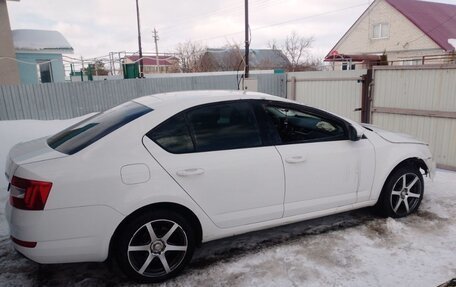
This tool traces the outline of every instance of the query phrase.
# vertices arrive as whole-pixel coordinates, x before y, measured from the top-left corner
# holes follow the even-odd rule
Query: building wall
[[[6,0],[0,0],[0,57],[15,58],[15,54],[12,37],[7,7]],[[0,85],[5,84],[19,84],[19,72],[17,63],[13,60],[9,59],[2,59],[0,62]]]
[[[17,52],[15,57],[19,60],[28,63],[19,63],[19,68],[20,80],[22,84],[34,84],[39,83],[38,78],[37,61],[44,61],[51,60],[52,73],[53,77],[53,82],[65,82],[65,75],[62,57],[62,54],[29,53]]]
[[[335,48],[340,54],[381,54],[385,51],[388,56],[388,61],[394,61],[403,59],[409,57],[440,54],[445,53],[442,49],[403,15],[384,0],[377,0],[362,17],[359,22],[342,39]],[[373,25],[380,23],[389,23],[389,37],[385,39],[372,39],[373,29]]]

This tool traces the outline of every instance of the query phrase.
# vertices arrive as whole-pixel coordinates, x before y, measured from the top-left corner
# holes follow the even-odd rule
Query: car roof
[[[186,91],[163,93],[146,96],[135,99],[134,101],[154,109],[161,108],[172,108],[178,110],[191,107],[198,105],[226,101],[247,99],[262,100],[289,101],[283,98],[263,93],[246,91],[230,90],[197,90],[193,91]]]

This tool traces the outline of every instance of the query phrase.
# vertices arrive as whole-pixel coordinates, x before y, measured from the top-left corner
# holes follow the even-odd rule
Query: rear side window
[[[50,147],[60,152],[70,155],[79,151],[126,124],[153,110],[152,109],[143,105],[131,101],[118,106],[89,118],[66,129],[49,138],[47,142]]]
[[[167,120],[156,128],[151,131],[146,135],[152,140],[166,150],[172,153],[188,153],[194,151],[194,147],[186,122],[184,114],[179,114]]]
[[[175,153],[180,153],[201,152],[242,148],[254,147],[262,145],[261,136],[253,110],[248,102],[240,102],[232,103],[231,102],[201,106],[179,114],[175,115],[147,133],[148,137],[168,152]]]
[[[261,135],[257,125],[255,116],[250,104],[246,102],[227,103],[205,106],[189,111],[187,117],[189,123],[193,134],[197,151],[209,151],[242,148],[254,147],[262,145]]]

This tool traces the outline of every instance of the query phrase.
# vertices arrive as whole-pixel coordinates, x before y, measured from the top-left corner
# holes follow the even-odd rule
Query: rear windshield
[[[81,150],[124,125],[153,110],[152,109],[143,105],[131,101],[123,104],[101,113],[97,114],[74,125],[58,133],[47,140],[48,145],[52,148],[60,152],[70,155],[75,153]]]

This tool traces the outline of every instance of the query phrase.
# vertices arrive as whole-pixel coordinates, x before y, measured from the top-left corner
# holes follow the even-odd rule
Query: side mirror
[[[349,139],[352,141],[356,141],[360,140],[363,136],[364,135],[364,131],[362,127],[351,125],[349,127]]]

